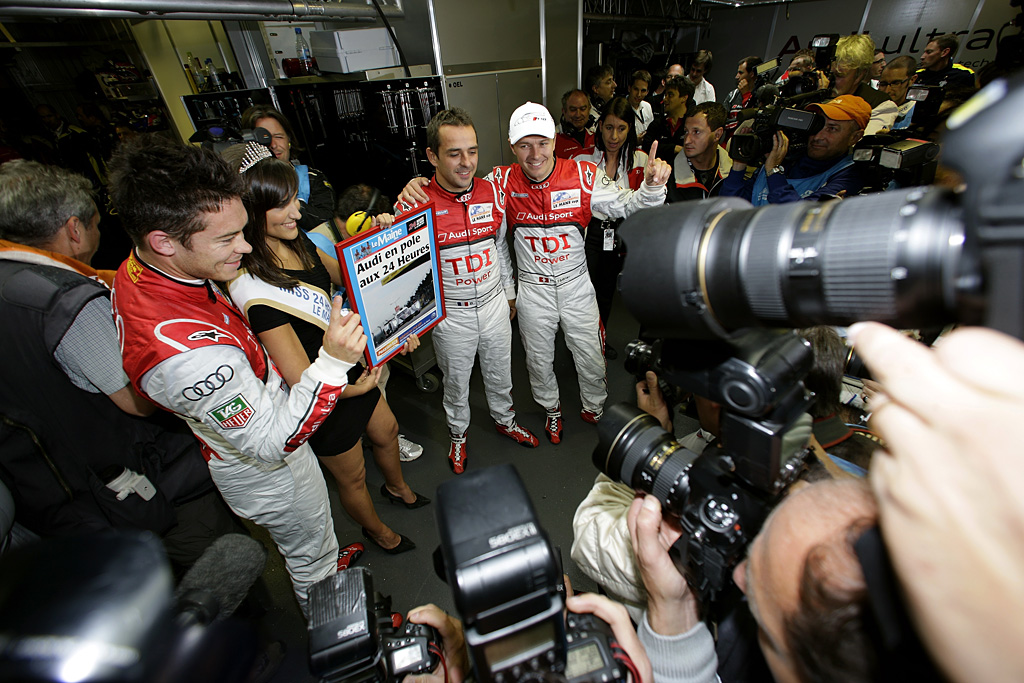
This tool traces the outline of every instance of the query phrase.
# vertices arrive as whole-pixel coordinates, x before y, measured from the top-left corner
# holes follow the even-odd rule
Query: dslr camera
[[[372,573],[362,567],[353,567],[326,578],[311,587],[309,600],[310,614],[309,626],[310,662],[312,671],[327,683],[399,682],[407,675],[431,673],[440,664],[441,638],[434,627],[407,622],[402,626],[397,622],[401,617],[391,612],[391,599],[373,591]]]
[[[685,532],[674,550],[676,562],[710,613],[729,597],[731,571],[800,466],[800,458],[787,460],[778,448],[787,424],[809,398],[801,383],[811,353],[792,333],[763,330],[874,320],[900,328],[929,328],[950,323],[981,324],[1024,339],[1024,180],[1019,172],[1024,154],[1024,131],[1013,123],[1024,106],[1024,75],[991,83],[948,119],[944,159],[966,179],[966,190],[916,187],[822,203],[802,202],[754,208],[737,198],[720,198],[650,209],[625,220],[619,231],[629,251],[618,283],[625,305],[642,326],[648,341],[632,349],[637,364],[722,405],[719,447],[698,455],[684,450],[651,418],[626,405],[609,408],[600,424],[595,463],[611,477],[658,497],[667,513],[678,516]]]
[[[467,473],[438,487],[436,515],[441,544],[435,558],[450,588],[463,625],[476,680],[482,683],[513,683],[562,677],[570,683],[626,681],[627,670],[618,657],[610,626],[592,615],[565,613],[565,592],[559,555],[539,521],[521,478],[513,466],[507,464]]]

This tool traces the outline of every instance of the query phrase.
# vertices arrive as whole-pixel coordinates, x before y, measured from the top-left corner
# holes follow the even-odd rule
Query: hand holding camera
[[[462,683],[470,668],[463,629],[460,621],[452,617],[435,605],[429,604],[414,609],[407,615],[407,622],[417,625],[426,625],[434,629],[438,635],[443,653],[442,665],[429,674],[411,675],[406,677],[402,683]]]
[[[633,549],[644,586],[648,593],[648,618],[651,628],[658,634],[669,636],[686,633],[700,621],[698,603],[683,574],[679,572],[668,551],[684,533],[677,519],[663,515],[660,502],[654,495],[638,495],[631,506],[627,518]]]

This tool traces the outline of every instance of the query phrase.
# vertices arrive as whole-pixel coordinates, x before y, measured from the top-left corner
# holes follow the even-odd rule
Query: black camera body
[[[678,517],[684,533],[669,552],[679,571],[685,575],[703,605],[714,607],[717,615],[727,610],[732,568],[743,558],[746,548],[781,494],[803,469],[805,451],[783,452],[783,437],[812,401],[802,382],[814,361],[808,343],[793,332],[783,334],[752,329],[729,340],[660,340],[650,344],[636,340],[627,347],[626,366],[641,378],[648,369],[672,384],[722,405],[718,442],[699,454],[683,449],[652,417],[625,403],[608,408],[598,429],[599,441],[593,456],[596,467],[610,477],[659,498],[667,515]]]
[[[771,150],[773,145],[775,133],[780,130],[788,136],[790,153],[797,153],[806,148],[807,140],[824,127],[825,119],[820,113],[798,109],[777,103],[758,110],[754,116],[753,125],[749,132],[735,134],[732,138],[730,155],[734,159],[747,164],[759,163]]]
[[[514,467],[508,464],[474,471],[440,485],[437,492],[436,513],[444,571],[463,624],[476,679],[482,683],[512,683],[537,680],[551,675],[564,676],[574,683],[625,681],[625,669],[612,657],[610,629],[578,615],[563,616],[565,591],[558,553],[541,526],[522,481]]]
[[[862,174],[865,179],[863,193],[886,190],[892,187],[908,187],[929,184],[934,180],[941,147],[935,143],[916,138],[911,130],[903,129],[864,137],[854,146],[853,160],[862,166]]]
[[[389,599],[373,591],[372,573],[362,567],[354,567],[323,579],[310,589],[310,609],[309,636],[311,669],[326,682],[399,682],[406,676],[432,672],[440,664],[441,636],[430,626],[408,622],[399,628],[394,625]]]

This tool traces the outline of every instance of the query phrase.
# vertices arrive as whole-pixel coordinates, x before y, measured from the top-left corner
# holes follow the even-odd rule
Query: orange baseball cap
[[[823,103],[808,104],[807,109],[818,108],[825,117],[834,120],[854,120],[861,130],[865,129],[870,119],[872,109],[870,104],[862,98],[854,95],[844,95]]]

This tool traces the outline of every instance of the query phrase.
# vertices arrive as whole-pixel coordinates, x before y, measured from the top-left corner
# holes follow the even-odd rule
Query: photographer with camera
[[[471,672],[472,665],[468,656],[464,630],[462,622],[435,605],[430,604],[413,609],[408,613],[407,620],[412,623],[428,625],[436,629],[443,642],[445,666],[430,674],[406,677],[403,683],[462,683]],[[629,615],[622,605],[602,596],[591,593],[583,593],[566,597],[566,606],[571,611],[578,614],[593,614],[610,625],[619,645],[628,655],[639,672],[640,680],[633,683],[648,683],[654,680],[650,664],[630,621]]]
[[[897,106],[887,95],[873,88],[870,83],[875,49],[875,45],[870,36],[863,34],[846,36],[839,39],[836,45],[835,57],[831,68],[833,80],[832,92],[835,97],[854,95],[866,101],[871,107],[870,118],[865,128],[864,135],[872,135],[883,129],[891,128],[897,114]]]
[[[792,492],[776,507],[748,549],[747,558],[734,569],[733,580],[744,594],[759,630],[759,645],[774,679],[780,682],[823,680],[874,681],[879,679],[878,661],[862,620],[867,598],[864,576],[852,546],[859,534],[877,521],[878,509],[866,482],[844,480],[818,482]],[[711,634],[700,618],[697,600],[667,551],[682,533],[677,521],[663,517],[659,500],[649,495],[636,498],[629,511],[628,521],[638,568],[648,595],[648,606],[637,630],[659,682],[690,683],[717,681],[715,672],[719,664]]]
[[[808,109],[817,109],[825,118],[824,126],[808,139],[806,153],[796,158],[788,170],[782,166],[789,150],[789,140],[784,132],[776,131],[772,149],[768,154],[763,167],[750,177],[746,176],[747,164],[734,160],[731,172],[722,184],[721,196],[736,196],[746,199],[756,206],[794,202],[804,199],[821,200],[854,195],[860,191],[864,184],[861,169],[855,165],[850,150],[863,135],[871,114],[871,106],[859,96],[844,95],[825,103],[808,105]]]
[[[907,603],[925,645],[952,681],[1020,681],[1024,675],[1024,657],[1020,653],[1022,622],[1004,617],[1018,612],[1024,605],[1019,569],[1024,563],[1024,549],[1019,530],[1024,511],[1020,494],[1024,460],[1018,456],[1020,440],[1018,426],[1024,401],[1019,378],[1024,370],[1024,344],[992,329],[960,328],[931,349],[879,323],[858,323],[848,329],[849,339],[882,388],[871,400],[872,423],[886,440],[887,448],[876,455],[870,479],[880,507],[881,528]]]

